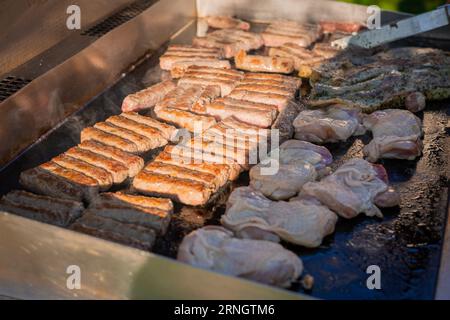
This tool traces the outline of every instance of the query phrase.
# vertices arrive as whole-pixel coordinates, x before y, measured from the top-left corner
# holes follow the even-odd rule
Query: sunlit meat
[[[127,118],[134,121],[145,125],[151,128],[158,130],[160,135],[168,141],[172,141],[175,139],[178,130],[173,126],[167,124],[147,116],[140,115],[134,112],[128,112],[124,113],[121,113],[120,116]]]
[[[358,32],[363,29],[365,28],[362,24],[355,22],[345,22],[325,21],[321,21],[319,24],[321,27],[324,33],[331,33],[340,32],[351,33]]]
[[[232,58],[241,50],[247,51],[260,48],[263,44],[263,40],[260,34],[240,30],[232,29],[224,29],[220,30],[217,30],[207,34],[205,37],[194,37],[193,44],[201,47],[222,49],[225,58]]]
[[[383,216],[380,210],[377,206],[393,206],[398,204],[398,195],[388,188],[387,173],[381,165],[374,165],[362,159],[350,159],[338,168],[335,172],[318,182],[309,182],[304,185],[300,193],[300,197],[315,197],[322,203],[342,217],[347,218],[352,218],[356,216],[360,213],[364,213],[368,216]],[[391,201],[385,198],[395,199],[395,201]]]
[[[267,27],[265,31],[261,33],[264,40],[264,44],[269,47],[277,47],[281,46],[286,43],[292,43],[303,47],[307,47],[317,40],[322,36],[322,32],[320,26],[312,25],[302,24],[292,21],[274,21]]]
[[[231,69],[230,63],[226,60],[220,60],[222,55],[220,49],[214,48],[201,48],[188,45],[170,45],[165,53],[160,58],[160,65],[161,69],[171,71],[172,76],[175,78],[182,76],[185,71],[189,66],[195,65]]]
[[[226,274],[245,278],[276,286],[287,287],[300,276],[303,270],[303,265],[299,257],[293,253],[285,249],[279,244],[267,241],[252,240],[235,238],[231,232],[221,227],[215,226],[207,226],[192,232],[184,238],[179,248],[177,259],[194,266]]]
[[[275,241],[283,240],[307,247],[315,247],[319,246],[325,236],[334,232],[334,228],[338,217],[326,207],[315,201],[310,200],[285,202],[286,201],[272,201],[268,199],[261,193],[249,187],[241,187],[234,190],[228,199],[226,213],[222,216],[221,221],[224,226],[234,231],[239,237]]]
[[[369,144],[364,147],[364,153],[369,161],[374,162],[381,158],[386,158],[405,159],[412,160],[421,155],[423,146],[421,141],[422,131],[420,119],[408,110],[390,109],[385,109],[374,112],[364,118],[364,125],[367,129],[372,131],[373,139]]]
[[[358,135],[362,134],[366,131],[362,125],[361,113],[358,109],[354,109],[336,105],[325,108],[301,111],[294,121],[293,125],[295,129],[295,139],[318,143],[344,141],[353,135]]]
[[[83,214],[84,207],[81,202],[46,196],[33,194],[25,191],[14,190],[0,198],[0,210],[43,222],[65,227],[69,225]]]
[[[156,105],[160,101],[161,101],[166,94],[176,87],[176,85],[172,80],[167,80],[154,85],[150,87],[135,93],[129,95],[123,100],[122,107],[122,112],[137,111],[150,108]]]
[[[228,95],[233,89],[236,85],[243,77],[243,73],[239,71],[216,68],[196,66],[190,66],[183,75],[183,77],[178,81],[179,85],[210,86],[220,86],[220,94],[224,96]]]
[[[271,56],[273,57],[258,55],[247,55],[245,51],[241,50],[235,57],[234,61],[235,61],[236,68],[243,70],[255,72],[260,72],[279,73],[288,74],[293,72],[294,68],[294,60],[289,57],[285,57]]]
[[[209,27],[215,28],[218,29],[239,29],[247,31],[251,28],[249,23],[239,19],[228,16],[209,16],[205,18]]]

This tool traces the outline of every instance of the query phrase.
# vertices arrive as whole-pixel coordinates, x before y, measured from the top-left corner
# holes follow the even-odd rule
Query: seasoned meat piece
[[[121,116],[148,126],[153,128],[159,130],[160,134],[168,141],[172,141],[176,135],[178,130],[173,126],[161,122],[150,117],[144,116],[137,113],[132,112],[128,112],[126,113],[122,113]]]
[[[128,95],[124,100],[122,106],[122,112],[136,111],[150,108],[156,105],[160,101],[161,101],[166,94],[176,87],[176,85],[172,80],[167,80],[154,85],[150,87],[140,91],[133,94]]]
[[[297,201],[293,202],[277,201],[272,201],[268,199],[262,194],[249,187],[241,187],[234,190],[228,199],[226,213],[221,217],[221,221],[224,226],[232,230],[240,237],[260,238],[267,239],[271,239],[270,234],[274,234],[283,240],[307,247],[316,247],[320,245],[324,237],[334,232],[335,225],[337,221],[337,216],[327,208],[316,201]],[[254,229],[259,229],[261,233],[255,233]]]
[[[155,161],[153,161],[147,165],[144,169],[145,171],[152,172],[173,177],[178,178],[186,179],[200,182],[212,190],[214,193],[220,186],[215,183],[215,176],[211,174],[198,171],[171,164]]]
[[[255,91],[236,89],[230,93],[227,97],[239,100],[245,100],[253,102],[260,103],[269,104],[277,106],[277,107],[280,112],[284,110],[284,109],[288,104],[291,98],[284,95],[269,93],[264,93]]]
[[[386,109],[374,112],[364,118],[364,125],[367,129],[372,131],[373,139],[369,144],[364,147],[364,153],[368,160],[375,163],[379,158],[386,158],[405,159],[412,160],[421,155],[423,146],[420,138],[422,135],[421,120],[408,110]]]
[[[376,197],[384,193],[388,190],[388,185],[386,179],[387,175],[385,169],[380,165],[374,165],[362,159],[350,159],[341,166],[332,174],[324,178],[318,182],[309,182],[304,185],[299,196],[315,197],[322,203],[342,217],[347,218],[352,218],[356,216],[360,213],[364,213],[368,216],[374,216],[383,217],[382,213],[377,207],[375,203]]]
[[[81,202],[46,196],[33,194],[25,191],[14,190],[0,198],[0,210],[17,214],[24,217],[59,226],[66,227],[78,218],[80,217],[84,209],[83,205]]]
[[[122,164],[122,165],[128,169],[128,177],[134,177],[144,166],[144,160],[141,158],[123,151],[115,147],[109,146],[93,140],[87,140],[78,145],[79,149],[87,150],[110,159],[115,160]]]
[[[294,77],[284,75],[276,74],[259,73],[255,73],[249,72],[251,73],[246,73],[245,76],[244,81],[249,81],[253,80],[262,81],[275,81],[279,83],[279,85],[288,86],[296,90],[301,86],[301,79]]]
[[[174,108],[159,108],[155,108],[155,113],[157,117],[168,122],[175,124],[180,127],[184,128],[192,132],[196,132],[196,129],[203,131],[214,125],[216,122],[214,117],[207,116],[203,115],[199,115],[191,112],[178,109]]]
[[[209,74],[205,75],[192,75],[194,74],[187,75],[185,74],[179,81],[180,86],[181,85],[209,86],[210,85],[218,86],[220,89],[220,95],[225,96],[229,94],[236,85],[236,81],[233,80],[223,79],[219,76]]]
[[[248,22],[228,16],[210,16],[205,18],[207,22],[208,26],[218,29],[241,29],[247,31],[250,29],[250,25]]]
[[[357,32],[365,28],[362,24],[355,22],[345,22],[325,21],[321,21],[319,24],[324,32],[327,33],[332,33],[339,32],[352,33]]]
[[[114,125],[134,132],[140,134],[144,136],[150,140],[153,141],[153,145],[158,147],[166,145],[168,142],[163,136],[162,132],[157,129],[135,121],[120,115],[115,116],[111,116],[105,121]]]
[[[286,57],[273,57],[258,55],[247,55],[245,51],[241,50],[235,57],[234,61],[235,61],[236,68],[243,70],[255,72],[260,72],[281,73],[288,74],[294,72],[294,62],[292,58]]]
[[[220,155],[217,156],[210,153],[196,152],[191,148],[180,144],[176,146],[167,146],[164,150],[177,159],[181,159],[188,163],[199,164],[205,163],[209,164],[220,165],[224,165],[229,166],[228,179],[232,181],[236,179],[242,171],[242,167],[237,163],[233,160]]]
[[[74,147],[66,151],[65,155],[81,160],[90,164],[96,166],[105,170],[111,174],[113,179],[113,183],[118,184],[124,182],[128,175],[128,167],[124,165],[120,162],[113,159],[109,158],[88,150],[77,147]]]
[[[263,162],[258,164],[251,168],[250,173],[250,186],[259,191],[268,198],[276,200],[285,200],[295,196],[306,182],[315,181],[317,177],[316,171],[313,165],[305,161],[296,161],[295,163],[287,164],[280,164],[278,170],[273,174],[265,172],[272,164]]]
[[[169,198],[187,205],[194,205],[192,206],[204,205],[209,199],[211,195],[211,189],[202,183],[196,181],[172,177],[155,173],[153,173],[143,170],[134,179],[132,185],[134,189],[143,194],[160,196]]]
[[[52,163],[53,162],[66,169],[71,169],[83,173],[83,174],[96,180],[98,184],[101,191],[105,191],[111,187],[113,183],[113,178],[111,174],[107,171],[99,167],[97,167],[88,163],[69,156],[65,154],[62,154],[52,159]]]
[[[173,212],[173,205],[170,199],[155,198],[135,195],[131,195],[119,193],[102,193],[92,202],[88,208],[87,213],[91,213],[96,215],[115,220],[120,222],[134,224],[153,229],[159,234],[165,234]]]
[[[240,121],[253,125],[264,128],[270,127],[278,114],[278,110],[275,106],[242,100],[238,100],[229,98],[217,99],[206,106],[206,113],[215,117],[220,120],[233,116]]]
[[[180,78],[184,76],[186,72],[190,68],[195,66],[202,67],[207,67],[217,69],[231,69],[231,65],[228,60],[208,59],[186,59],[177,62],[172,65],[172,69],[170,70],[172,78]]]
[[[211,175],[214,177],[213,183],[220,187],[224,185],[228,180],[230,172],[230,167],[225,164],[212,164],[204,162],[196,163],[191,159],[188,161],[184,161],[185,159],[176,156],[176,155],[172,157],[170,153],[165,150],[158,155],[154,160],[161,163],[165,163],[174,165],[180,167],[186,168],[195,171],[200,172]]]
[[[303,47],[307,47],[320,38],[322,34],[322,31],[320,27],[312,25],[301,24],[293,21],[274,21],[267,27],[265,31],[261,33],[265,45],[269,47],[277,47],[281,46],[286,43],[292,43]]]
[[[195,47],[188,45],[170,45],[167,50],[160,58],[160,65],[161,69],[166,70],[172,70],[176,64],[181,63],[185,63],[189,62],[193,65],[200,61],[203,62],[207,61],[211,61],[217,63],[223,62],[217,59],[221,58],[221,51],[215,48],[203,48]],[[224,62],[229,62],[225,60]]]
[[[116,126],[110,123],[104,122],[99,122],[94,125],[94,127],[105,132],[110,133],[133,142],[137,147],[138,153],[142,153],[154,148],[158,147],[159,143],[151,140],[144,136],[133,131]]]
[[[83,199],[84,190],[82,186],[73,183],[66,179],[51,173],[50,172],[39,167],[37,167],[21,172],[19,182],[23,187],[33,192],[57,198],[73,200],[78,201],[82,201]]]
[[[70,228],[73,230],[103,239],[134,247],[140,249],[149,251],[152,249],[156,236],[154,230],[144,227],[138,225],[123,223],[107,218],[95,215],[89,212],[75,222]]]
[[[179,248],[177,259],[194,266],[234,276],[237,276],[271,285],[283,287],[289,287],[301,274],[303,270],[303,265],[299,257],[293,253],[285,249],[280,245],[272,242],[244,239],[238,239],[233,236],[233,233],[219,226],[207,226],[192,232],[184,238]]]
[[[138,149],[137,145],[133,142],[127,139],[122,138],[118,136],[98,129],[93,127],[89,127],[81,130],[81,142],[89,140],[93,140],[107,145],[112,146],[127,152],[134,153],[138,153]]]
[[[66,180],[81,189],[83,195],[83,199],[89,201],[95,197],[98,194],[99,190],[98,182],[94,179],[83,174],[77,171],[66,169],[50,161],[46,163],[40,165],[39,168],[52,174],[64,180]],[[39,188],[35,187],[29,189],[38,193]],[[33,184],[42,183],[44,182],[35,181]],[[51,196],[54,194],[45,194]]]
[[[295,138],[301,140],[317,143],[344,141],[353,135],[358,135],[363,134],[365,130],[361,123],[362,121],[362,117],[361,113],[358,109],[348,108],[343,106],[335,105],[327,108],[312,110],[305,110],[300,112],[293,123],[295,130]]]
[[[194,37],[193,44],[197,46],[211,48],[216,48],[221,49],[223,53],[226,58],[230,58],[234,56],[241,50],[247,51],[260,48],[263,44],[263,40],[260,34],[255,33],[232,29],[225,29],[221,30],[217,30],[207,34],[205,37]]]

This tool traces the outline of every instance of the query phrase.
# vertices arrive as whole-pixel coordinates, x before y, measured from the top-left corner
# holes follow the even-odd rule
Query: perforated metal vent
[[[19,77],[9,76],[0,80],[0,102],[6,100],[7,98],[15,93],[32,81],[30,80],[21,78]]]
[[[81,33],[83,35],[95,37],[100,37],[117,27],[135,17],[144,11],[158,0],[139,0],[128,6],[116,13]]]

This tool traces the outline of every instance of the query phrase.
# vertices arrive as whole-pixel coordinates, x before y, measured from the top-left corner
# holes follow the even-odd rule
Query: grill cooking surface
[[[424,112],[417,114],[423,119],[424,137],[424,154],[418,161],[386,160],[380,162],[386,167],[392,185],[401,193],[402,208],[383,209],[384,220],[362,216],[349,220],[339,219],[335,233],[326,238],[319,248],[309,250],[287,244],[283,245],[300,255],[305,265],[304,275],[309,274],[315,278],[314,288],[306,293],[316,297],[342,299],[354,298],[363,299],[433,298],[438,271],[442,237],[444,230],[447,201],[449,144],[447,121],[450,111],[450,101],[429,104]],[[34,167],[78,144],[81,130],[114,114],[119,114],[122,101],[126,95],[158,82],[161,74],[158,64],[158,58],[166,50],[165,46],[138,66],[112,87],[69,118],[26,151],[0,173],[0,196],[14,189],[20,189],[18,178],[21,171]],[[199,209],[175,204],[175,215],[164,238],[158,238],[153,252],[175,258],[178,246],[185,235],[191,231],[206,224],[219,224],[219,218],[224,212],[224,204],[231,189],[241,185],[249,185],[248,173],[243,173],[239,180],[224,187],[207,208]],[[345,143],[326,145],[335,156],[334,168],[353,157],[362,157],[362,146],[370,140],[370,136],[366,135],[351,139]],[[378,265],[381,270],[381,290],[369,290],[366,286],[366,268],[370,265]],[[290,290],[305,292],[298,282]],[[160,151],[154,151],[145,160],[149,160]]]

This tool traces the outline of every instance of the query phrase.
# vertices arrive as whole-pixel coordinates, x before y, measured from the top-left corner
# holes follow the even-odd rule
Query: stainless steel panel
[[[0,212],[0,296],[18,299],[303,299],[307,297],[252,282],[222,275],[191,267],[173,260],[60,228]],[[69,290],[67,286],[67,267],[76,264],[80,269],[81,288]]]
[[[87,0],[5,0],[1,2],[0,19],[0,75],[4,74],[54,45],[66,37],[79,32],[78,30],[67,30],[66,23],[67,16],[66,12],[68,5],[78,5],[81,10],[81,15],[82,29],[103,18],[134,0],[116,0],[114,1],[102,0],[91,1]]]
[[[77,110],[90,99],[116,81],[131,64],[147,52],[158,48],[180,29],[191,21],[196,15],[194,0],[161,0],[135,18],[127,22],[108,33],[75,55],[36,79],[17,93],[0,104],[0,108],[2,115],[0,119],[0,168],[21,151],[63,120],[67,116]]]

